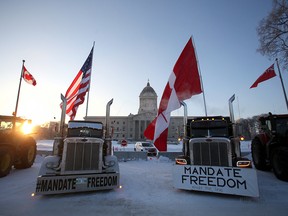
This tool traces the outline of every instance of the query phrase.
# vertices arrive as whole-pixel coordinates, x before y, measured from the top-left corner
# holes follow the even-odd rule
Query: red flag
[[[70,120],[73,120],[75,117],[77,112],[78,106],[84,103],[86,92],[90,91],[89,90],[91,74],[92,65],[93,53],[94,45],[89,55],[84,64],[70,85],[66,92],[65,97],[67,100],[66,110],[66,114],[70,116]]]
[[[164,90],[160,103],[158,111],[158,115],[148,126],[144,132],[144,136],[153,141],[155,145],[159,151],[167,151],[167,138],[171,112],[177,109],[181,106],[180,102],[190,98],[194,95],[202,93],[200,78],[197,63],[196,57],[194,49],[191,38],[190,38],[178,59],[175,65]]]
[[[259,83],[267,80],[272,78],[276,76],[276,74],[274,68],[274,62],[260,77],[256,80],[250,88],[254,88],[258,86]]]
[[[28,83],[34,86],[37,84],[35,79],[32,75],[32,74],[29,73],[27,69],[26,69],[24,65],[23,64],[22,77],[27,83]]]

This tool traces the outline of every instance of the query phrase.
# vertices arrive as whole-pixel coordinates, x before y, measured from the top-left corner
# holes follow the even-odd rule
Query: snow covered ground
[[[188,215],[198,216],[229,215],[237,216],[252,215],[267,216],[265,215],[287,216],[288,210],[288,183],[279,180],[275,178],[272,172],[267,172],[257,171],[260,195],[260,198],[255,198],[221,194],[179,190],[172,187],[172,169],[174,162],[166,158],[152,159],[145,161],[134,161],[120,162],[120,183],[123,188],[114,190],[60,195],[38,196],[30,196],[35,190],[37,174],[42,161],[44,157],[38,155],[34,164],[31,168],[24,170],[13,170],[8,176],[0,179],[0,216],[26,215],[33,216],[60,215],[64,216],[83,215],[87,216],[92,215],[171,215],[175,216]],[[38,144],[38,149],[52,150],[52,141],[40,141]],[[249,142],[243,142],[242,149],[249,158],[250,152]],[[172,151],[181,150],[181,145],[169,145],[167,150]],[[114,147],[119,147],[119,144],[114,143]]]

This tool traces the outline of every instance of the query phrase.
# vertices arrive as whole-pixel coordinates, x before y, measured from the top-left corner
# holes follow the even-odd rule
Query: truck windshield
[[[3,132],[12,131],[13,125],[13,121],[12,119],[8,121],[6,120],[5,122],[3,119],[3,122],[0,118],[0,132]],[[15,125],[15,131],[22,131],[24,123],[23,125],[23,122],[25,123],[25,121],[22,122],[17,122],[16,120]]]
[[[218,120],[211,120],[204,121],[206,120],[202,121],[199,121],[191,122],[190,127],[191,136],[192,138],[201,137],[229,137],[228,125],[226,121]]]
[[[103,136],[103,127],[102,123],[98,122],[84,122],[77,121],[73,122],[69,122],[68,125],[68,130],[67,137],[87,137],[102,138]]]
[[[142,146],[145,147],[152,147],[154,146],[150,143],[142,142]]]
[[[281,136],[286,137],[288,136],[288,118],[280,118],[276,119],[276,130],[277,134]]]

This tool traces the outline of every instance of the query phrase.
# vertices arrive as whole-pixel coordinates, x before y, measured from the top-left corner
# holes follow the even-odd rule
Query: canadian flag
[[[250,89],[253,88],[257,87],[259,83],[267,80],[272,78],[276,76],[276,74],[274,68],[274,62],[263,74],[259,76],[257,80],[254,82],[250,88]]]
[[[32,75],[32,74],[29,73],[27,69],[26,69],[24,65],[23,64],[22,76],[25,81],[30,84],[34,86],[37,84],[35,79]]]
[[[185,47],[179,57],[175,65],[164,90],[160,103],[157,116],[148,126],[144,132],[144,136],[149,139],[152,140],[159,151],[167,151],[167,141],[168,129],[170,121],[170,116],[171,112],[177,109],[181,106],[180,102],[190,98],[194,95],[200,94],[202,91],[200,78],[198,68],[196,57],[194,49],[192,42],[192,38],[190,38],[187,43]]]

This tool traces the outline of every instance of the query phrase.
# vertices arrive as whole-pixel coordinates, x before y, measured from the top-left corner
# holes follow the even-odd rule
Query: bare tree
[[[259,117],[263,116],[267,116],[269,114],[259,114],[261,115],[257,115],[250,118],[244,119],[242,118],[237,120],[236,123],[236,127],[235,129],[238,136],[242,135],[247,140],[252,140],[255,136],[255,135],[259,133],[260,127]]]
[[[257,51],[264,55],[268,56],[270,58],[278,58],[279,62],[283,68],[288,68],[288,0],[274,0],[273,4],[273,8],[269,15],[265,18],[261,20],[257,29],[260,45]]]

